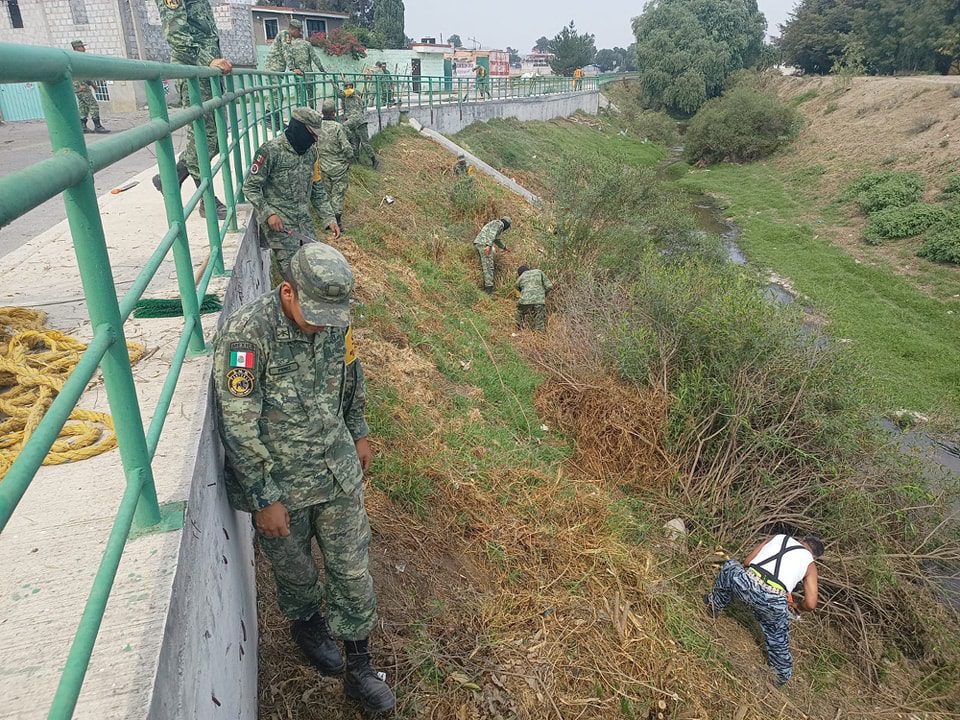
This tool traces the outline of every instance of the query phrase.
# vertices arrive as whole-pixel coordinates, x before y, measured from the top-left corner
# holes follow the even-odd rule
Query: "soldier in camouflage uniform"
[[[352,82],[345,82],[342,89],[335,83],[331,83],[335,94],[341,99],[343,113],[346,118],[344,125],[354,152],[355,162],[361,162],[361,152],[370,156],[373,168],[378,170],[380,164],[369,140],[366,112],[367,106],[366,91],[359,91]]]
[[[264,62],[264,69],[271,72],[282,72],[286,71],[285,48],[290,39],[289,31],[284,30],[275,37]],[[275,129],[282,127],[282,119],[283,95],[285,91],[281,88],[271,89],[271,121]],[[276,83],[283,83],[283,78],[269,78],[267,82]]]
[[[484,285],[484,292],[491,295],[494,289],[495,269],[495,255],[497,247],[505,252],[509,252],[499,236],[511,228],[512,223],[508,216],[500,219],[491,221],[484,226],[474,240],[474,245],[479,256]]]
[[[317,139],[317,146],[321,179],[329,199],[339,227],[344,231],[342,218],[345,197],[349,183],[349,170],[353,157],[353,151],[343,126],[335,120],[336,110],[333,100],[326,100],[322,106],[323,123]]]
[[[258,149],[243,188],[244,196],[254,207],[261,234],[272,250],[278,276],[284,279],[288,277],[290,260],[299,249],[305,238],[313,239],[316,235],[314,222],[310,215],[311,206],[317,211],[323,226],[332,230],[336,238],[340,233],[331,205],[318,174],[319,158],[315,144],[324,123],[317,112],[308,108],[295,108],[292,119],[283,134],[265,143]]]
[[[161,19],[164,36],[171,49],[171,63],[217,68],[224,74],[230,74],[233,65],[222,57],[213,13],[208,0],[156,0]],[[186,146],[177,163],[178,177],[180,184],[190,175],[198,187],[200,183],[199,164],[192,122],[188,127]],[[215,121],[212,113],[208,113],[204,118],[206,140],[211,161],[219,152]],[[202,79],[200,83],[202,100],[206,101],[213,98],[209,83],[217,80]],[[189,105],[186,80],[180,82],[181,101],[183,106]],[[216,199],[218,218],[225,218],[226,210],[221,201]],[[159,174],[153,178],[154,187],[163,191]],[[205,217],[205,207],[201,200],[200,213]]]
[[[546,295],[553,289],[553,285],[542,271],[538,269],[531,269],[526,266],[521,266],[518,270],[518,278],[515,289],[519,292],[516,321],[518,330],[522,330],[526,327],[542,332],[546,330],[547,319],[546,300]]]
[[[313,107],[315,94],[312,78],[305,76],[313,71],[313,47],[307,40],[302,37],[302,22],[298,19],[291,19],[289,26],[289,42],[284,45],[284,54],[287,71],[291,72],[300,77],[305,83],[306,96],[304,100],[308,106]]]
[[[93,93],[95,86],[91,80],[73,80],[73,87],[77,98],[83,132],[86,134],[91,132],[87,125],[88,117],[92,119],[94,124],[93,132],[102,134],[111,132],[101,124],[100,117],[99,105]],[[74,40],[71,44],[72,50],[79,52],[87,52],[83,40]]]
[[[362,367],[354,348],[350,326],[350,298],[354,282],[351,269],[340,251],[316,242],[298,250],[292,261],[290,277],[275,290],[251,302],[228,318],[213,342],[215,387],[221,437],[225,450],[225,481],[230,501],[235,510],[252,513],[260,546],[272,565],[280,609],[292,622],[292,636],[312,663],[325,676],[344,672],[344,692],[373,714],[392,710],[396,702],[391,690],[372,668],[368,640],[377,620],[376,598],[368,565],[370,527],[364,505],[363,475],[373,459],[364,413],[365,385]],[[321,582],[311,549],[315,539],[323,555],[326,583]],[[333,637],[344,641],[345,662]]]

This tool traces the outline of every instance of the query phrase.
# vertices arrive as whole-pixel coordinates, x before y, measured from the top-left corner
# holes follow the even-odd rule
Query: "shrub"
[[[453,215],[458,220],[467,220],[479,222],[482,218],[494,215],[492,199],[483,187],[474,181],[474,177],[466,176],[457,180],[450,192],[450,200],[453,207]]]
[[[320,32],[310,36],[309,40],[311,44],[331,56],[339,56],[350,55],[355,61],[367,56],[366,49],[357,37],[341,28],[337,28],[328,34]]]
[[[923,243],[917,253],[918,256],[937,262],[960,264],[960,228],[956,219],[941,224],[927,232]]]
[[[831,114],[839,109],[839,105],[836,101],[832,101],[828,103],[825,109],[824,114]]]
[[[916,118],[910,126],[910,134],[921,134],[931,128],[940,121],[934,116],[924,115]]]
[[[690,162],[754,161],[770,155],[791,141],[798,134],[803,121],[800,113],[777,98],[745,87],[737,87],[720,98],[708,102],[691,121],[686,138],[685,156]]]
[[[960,175],[954,175],[947,179],[947,182],[941,194],[941,199],[948,200],[960,200]]]
[[[872,214],[865,235],[865,239],[869,244],[878,245],[885,241],[912,237],[922,234],[929,228],[947,218],[948,212],[943,207],[921,203],[915,203],[904,207],[889,207]]]
[[[843,200],[855,199],[861,211],[868,216],[881,210],[892,207],[905,207],[920,201],[925,187],[924,179],[916,172],[878,171],[865,173],[848,187],[842,196]]]

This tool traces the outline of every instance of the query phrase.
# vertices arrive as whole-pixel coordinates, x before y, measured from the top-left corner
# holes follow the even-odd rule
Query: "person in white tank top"
[[[795,612],[816,610],[818,598],[818,578],[815,560],[824,553],[823,541],[813,535],[799,539],[782,533],[765,540],[755,547],[742,566],[737,560],[729,560],[723,565],[712,590],[704,599],[711,616],[715,618],[732,600],[738,600],[751,607],[765,637],[769,664],[777,675],[777,685],[784,685],[793,675],[793,661],[789,644],[788,622],[790,609]],[[795,602],[792,594],[801,582],[803,595],[799,603]]]

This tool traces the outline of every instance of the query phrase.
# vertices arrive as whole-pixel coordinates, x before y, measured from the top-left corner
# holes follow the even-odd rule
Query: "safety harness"
[[[780,592],[787,593],[788,591],[779,579],[779,572],[782,560],[785,555],[791,551],[806,549],[802,544],[786,547],[792,538],[788,535],[784,535],[784,539],[780,551],[758,563],[752,563],[748,566],[748,570],[757,576],[767,585]],[[774,568],[772,573],[762,566],[767,565],[772,562],[774,563]]]

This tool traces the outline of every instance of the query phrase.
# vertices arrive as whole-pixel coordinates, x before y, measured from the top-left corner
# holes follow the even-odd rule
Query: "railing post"
[[[230,154],[233,162],[236,181],[235,187],[236,191],[235,199],[238,204],[245,201],[242,188],[244,175],[244,171],[241,150],[241,140],[236,103],[237,99],[235,88],[235,77],[229,74],[226,78],[227,89],[234,97],[227,107],[228,116],[230,124],[230,132],[233,144]]]
[[[271,135],[271,125],[269,117],[269,111],[267,105],[267,96],[270,90],[264,87],[264,77],[261,73],[257,73],[257,84],[261,89],[256,92],[263,110],[261,118],[264,138],[265,142]]]
[[[195,352],[202,352],[205,346],[199,322],[199,310],[193,278],[193,269],[180,189],[177,176],[175,152],[171,135],[169,133],[157,142],[155,148],[163,190],[163,195],[168,225],[179,223],[180,231],[173,245],[173,251],[180,295],[185,320],[196,318],[195,330],[190,341],[190,348]],[[145,81],[149,109],[151,118],[168,122],[169,118],[161,80]],[[206,141],[205,134],[198,136],[195,123],[194,132],[199,157],[202,137],[204,146]],[[208,201],[206,205],[208,212],[208,224],[210,211],[213,205]],[[201,177],[205,167],[201,161]],[[206,166],[209,174],[209,161]]]
[[[243,75],[236,75],[236,81],[239,86],[238,92],[242,93],[240,99],[240,115],[242,118],[242,130],[243,148],[245,155],[243,167],[249,166],[252,162],[251,140],[250,136],[251,132],[251,128],[248,101],[248,96],[245,90],[247,76]],[[243,173],[238,173],[240,178],[243,178]]]
[[[228,152],[228,139],[225,112],[222,106],[214,110],[218,144],[222,160],[221,169],[224,191],[224,201],[228,210],[228,229],[232,232],[237,232],[236,209],[231,162],[231,158]],[[215,266],[214,273],[221,276],[224,272],[222,249],[215,259]],[[220,82],[211,82],[211,86],[213,98],[217,100],[222,99],[223,94]]]
[[[128,475],[143,471],[144,480],[135,515],[135,522],[140,526],[151,526],[160,522],[160,513],[135,386],[95,189],[93,174],[89,172],[80,183],[64,191],[63,196],[89,317],[93,328],[107,325],[116,338],[100,362],[109,405],[113,418],[122,464]],[[39,91],[54,154],[61,151],[75,152],[85,158],[87,154],[71,77],[68,76],[54,83],[42,83]],[[177,186],[175,169],[172,186]]]
[[[194,121],[194,135],[201,181],[206,183],[206,187],[203,193],[207,231],[211,257],[211,261],[215,261],[221,252],[220,234],[210,156],[206,133],[206,117],[202,116]],[[192,105],[202,107],[203,102],[199,78],[191,78],[189,82],[189,94]],[[203,349],[202,329],[199,329],[199,350]],[[210,78],[211,83],[219,82],[219,78]],[[189,274],[192,282],[192,266]],[[197,351],[197,347],[191,346],[192,350]]]

